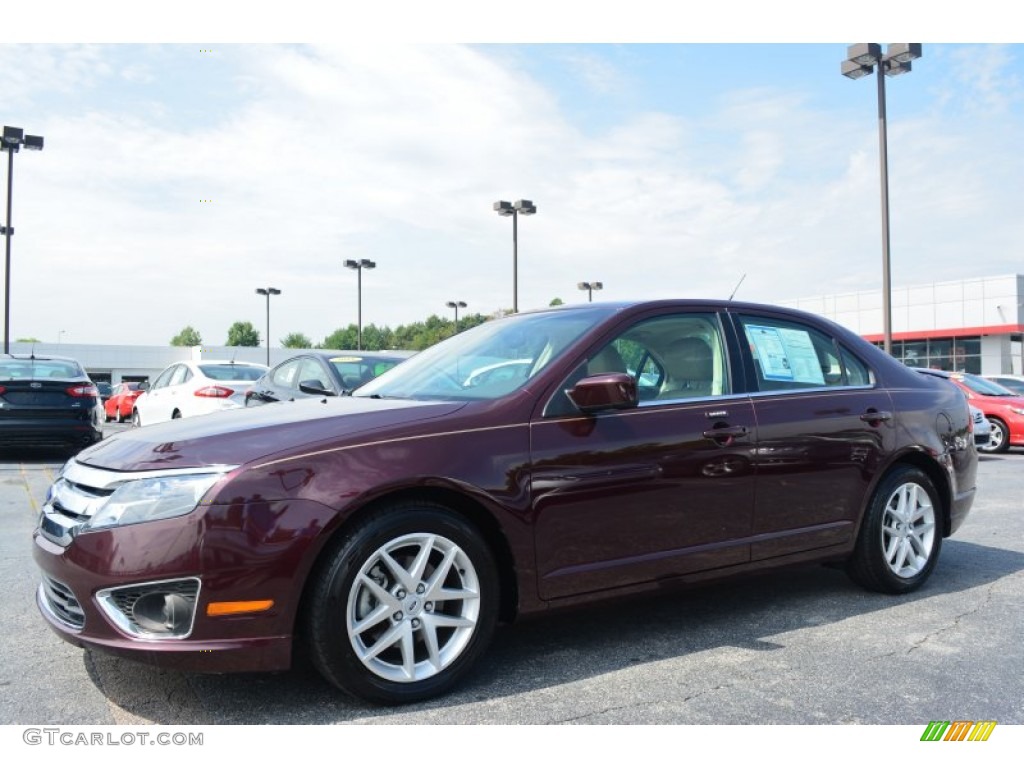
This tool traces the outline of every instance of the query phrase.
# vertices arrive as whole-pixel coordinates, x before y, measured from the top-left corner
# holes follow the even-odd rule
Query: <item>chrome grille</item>
[[[74,629],[83,629],[85,621],[85,615],[81,605],[70,588],[61,582],[42,573],[41,588],[46,605],[58,620]]]

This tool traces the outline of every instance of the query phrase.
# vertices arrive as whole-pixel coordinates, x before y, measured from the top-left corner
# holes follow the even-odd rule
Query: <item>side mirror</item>
[[[637,383],[633,377],[624,373],[606,373],[584,378],[565,393],[572,403],[583,413],[592,413],[604,410],[618,410],[636,407],[639,401]]]
[[[330,390],[325,388],[324,384],[318,380],[306,380],[299,383],[299,390],[305,394],[318,395],[325,395],[332,396],[336,393]]]

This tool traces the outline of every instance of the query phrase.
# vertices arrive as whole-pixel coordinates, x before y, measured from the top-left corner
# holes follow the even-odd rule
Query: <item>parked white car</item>
[[[245,394],[248,388],[269,369],[265,366],[252,363],[221,360],[204,360],[176,362],[164,370],[135,402],[131,419],[135,427],[245,406]]]

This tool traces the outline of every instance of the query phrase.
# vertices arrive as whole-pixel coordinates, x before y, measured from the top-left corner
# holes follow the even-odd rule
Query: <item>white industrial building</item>
[[[892,354],[909,365],[992,375],[1004,373],[1024,374],[1024,352],[1021,345],[1024,332],[1024,274],[1008,275],[929,283],[893,289],[891,310]],[[880,345],[883,339],[882,291],[875,290],[798,299],[783,304],[830,318]]]

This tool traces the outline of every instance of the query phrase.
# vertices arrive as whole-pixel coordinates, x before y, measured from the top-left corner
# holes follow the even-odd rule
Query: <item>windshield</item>
[[[989,396],[1016,396],[1016,393],[1000,385],[975,375],[969,374],[963,374],[957,377],[969,388],[977,394]]]
[[[558,358],[570,344],[614,310],[606,308],[587,308],[582,310],[558,311],[518,315],[490,321],[456,335],[424,351],[357,390],[353,395],[360,397],[460,400],[486,400],[499,398],[520,388]]]

